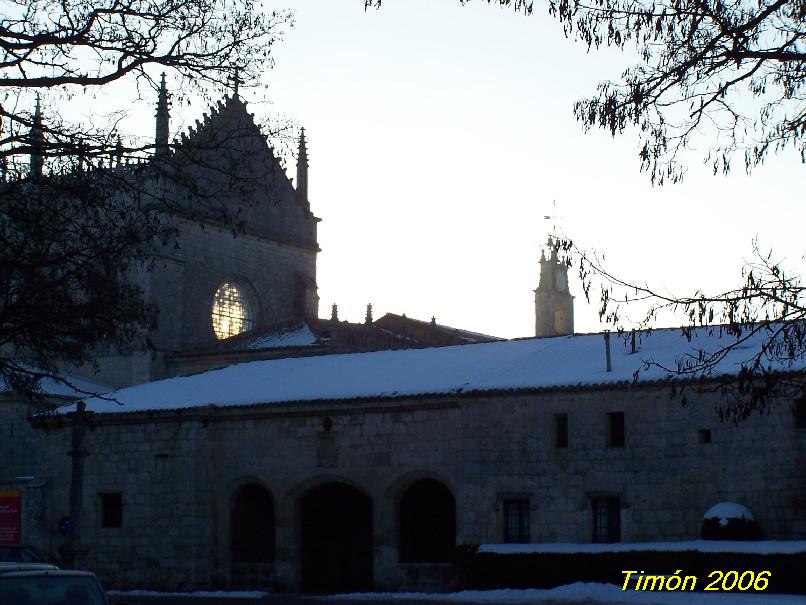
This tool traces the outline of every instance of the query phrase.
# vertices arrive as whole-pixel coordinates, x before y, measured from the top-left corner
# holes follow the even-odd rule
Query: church
[[[803,401],[782,397],[765,413],[735,424],[720,421],[721,394],[712,387],[734,381],[742,351],[726,356],[707,379],[690,386],[685,406],[678,395],[682,380],[665,369],[689,355],[718,349],[727,337],[719,328],[663,329],[631,334],[575,334],[567,269],[553,248],[542,255],[535,297],[535,337],[508,340],[391,313],[375,320],[368,305],[365,323],[340,322],[335,304],[328,319],[321,319],[316,283],[317,223],[308,198],[307,140],[300,133],[295,182],[289,179],[237,93],[223,100],[174,146],[169,145],[168,94],[163,80],[157,106],[155,158],[176,157],[188,180],[202,185],[192,193],[237,207],[243,226],[236,237],[216,223],[188,219],[178,212],[179,246],[154,250],[154,270],[135,277],[160,311],[152,355],[101,356],[99,374],[76,372],[83,389],[113,395],[75,402],[75,394],[53,388],[52,399],[65,405],[32,417],[8,390],[0,393],[4,448],[0,456],[0,492],[18,500],[16,538],[54,553],[68,541],[76,565],[94,570],[109,587],[166,589],[249,587],[312,592],[445,589],[453,580],[450,555],[457,546],[514,542],[572,543],[665,541],[697,539],[705,510],[725,500],[750,508],[766,539],[806,539],[806,412]],[[803,374],[802,364],[770,369]],[[227,149],[228,170],[220,170],[221,149]]]

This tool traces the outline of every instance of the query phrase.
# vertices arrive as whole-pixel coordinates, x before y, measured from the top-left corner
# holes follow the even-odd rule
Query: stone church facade
[[[508,341],[395,315],[356,324],[318,319],[316,219],[308,203],[306,140],[300,136],[296,189],[285,175],[242,102],[235,95],[217,106],[171,153],[187,153],[187,181],[207,183],[197,195],[239,208],[242,224],[236,237],[226,224],[179,218],[178,247],[157,250],[155,270],[140,277],[147,296],[159,305],[160,325],[154,336],[157,357],[101,358],[101,381],[124,388],[115,394],[122,405],[91,399],[82,415],[74,404],[31,420],[10,394],[1,395],[5,432],[0,489],[16,489],[23,494],[23,539],[54,552],[66,540],[58,521],[72,515],[78,564],[96,571],[108,586],[174,589],[241,586],[322,592],[369,589],[443,588],[451,585],[450,553],[457,545],[509,542],[632,542],[697,538],[704,511],[719,501],[736,501],[752,509],[767,539],[806,538],[806,425],[802,403],[785,398],[739,425],[721,422],[714,408],[722,401],[715,391],[691,389],[686,407],[671,395],[675,378],[660,374],[631,379],[649,355],[690,355],[693,346],[678,330],[641,334],[637,353],[614,342],[606,367],[603,335],[573,335],[573,304],[565,268],[552,253],[541,259],[541,280],[535,292],[537,338]],[[247,168],[239,182],[218,181],[203,168],[217,160],[208,154],[225,147]],[[164,84],[157,110],[157,159],[167,153],[168,105]],[[71,510],[77,483],[80,506]],[[71,402],[70,393],[53,398]]]
[[[173,147],[169,147],[169,111],[168,94],[163,76],[156,116],[156,156],[145,167],[132,167],[133,178],[141,179],[178,210],[171,218],[176,231],[175,240],[155,246],[153,267],[137,276],[148,302],[158,310],[158,327],[151,337],[154,351],[138,356],[99,356],[101,370],[86,377],[120,387],[166,376],[168,361],[174,354],[213,349],[220,337],[211,318],[211,309],[219,306],[219,327],[227,337],[246,329],[258,331],[285,321],[318,317],[318,298],[316,282],[317,226],[320,219],[312,213],[308,199],[306,141],[303,129],[299,139],[296,188],[288,177],[244,103],[235,93],[217,104]]]

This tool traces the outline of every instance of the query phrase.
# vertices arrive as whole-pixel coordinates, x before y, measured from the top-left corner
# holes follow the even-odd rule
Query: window
[[[529,498],[508,498],[503,501],[504,519],[504,542],[513,543],[525,543],[530,541],[530,522]]]
[[[621,540],[620,531],[620,502],[618,497],[606,496],[592,498],[593,528],[593,542],[617,542]]]
[[[123,506],[121,493],[99,493],[101,508],[101,528],[120,528],[122,525],[122,518]]]
[[[711,443],[712,437],[710,429],[700,429],[697,431],[698,443],[703,444]]]
[[[612,412],[608,414],[608,447],[625,447],[625,441],[624,412]]]
[[[795,401],[794,405],[795,419],[795,426],[798,428],[806,428],[806,399],[802,398]]]
[[[252,329],[255,323],[252,305],[245,293],[243,288],[233,283],[228,282],[221,285],[215,293],[212,308],[212,323],[215,334],[218,339],[224,339]]]
[[[568,448],[568,418],[567,414],[557,414],[554,416],[555,430],[555,448]]]

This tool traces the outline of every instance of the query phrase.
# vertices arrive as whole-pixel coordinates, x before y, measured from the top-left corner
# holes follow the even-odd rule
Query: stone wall
[[[264,486],[273,497],[276,532],[275,578],[279,587],[297,588],[300,580],[299,500],[314,487],[335,480],[355,487],[372,501],[374,582],[377,589],[411,587],[412,565],[398,565],[398,506],[404,491],[418,479],[434,478],[449,488],[456,499],[456,543],[501,543],[504,535],[503,499],[510,497],[529,498],[531,542],[591,542],[592,534],[591,498],[603,495],[619,497],[622,541],[696,539],[704,511],[718,501],[738,501],[754,511],[766,539],[806,538],[806,487],[801,479],[806,457],[806,430],[795,428],[791,410],[785,401],[764,416],[755,415],[739,426],[719,422],[709,396],[690,397],[688,407],[671,398],[668,385],[444,398],[195,409],[169,414],[123,414],[96,418],[88,437],[83,540],[92,548],[85,564],[99,573],[109,585],[178,588],[228,585],[231,566],[229,517],[232,495],[246,482]],[[51,442],[52,436],[69,430],[50,430],[41,449],[50,451],[37,474],[47,478],[51,510],[68,501],[69,474],[63,438]],[[120,492],[123,496],[123,522],[121,528],[101,528],[99,493]],[[625,447],[607,447],[608,411],[625,413]],[[569,448],[554,447],[554,414],[568,414]],[[713,441],[701,444],[697,433],[710,428]]]
[[[155,272],[152,277],[154,302],[160,304],[160,334],[165,330],[165,338],[157,341],[159,347],[175,352],[210,347],[215,341],[211,320],[212,300],[217,289],[224,281],[233,281],[246,287],[255,308],[257,328],[278,323],[300,315],[299,310],[294,308],[296,280],[305,275],[313,284],[316,280],[316,250],[276,242],[247,234],[235,236],[227,230],[217,230],[209,226],[189,224],[184,226],[181,239],[181,263],[160,273]],[[309,309],[309,314],[315,317],[319,309]],[[179,332],[175,336],[171,330]]]

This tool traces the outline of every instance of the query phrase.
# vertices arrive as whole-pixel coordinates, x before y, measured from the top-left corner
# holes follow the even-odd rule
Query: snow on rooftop
[[[678,329],[661,329],[637,334],[637,352],[631,354],[628,340],[611,335],[612,372],[606,371],[603,334],[591,334],[544,338],[537,338],[433,348],[399,350],[254,361],[189,376],[166,379],[122,389],[112,394],[118,403],[97,398],[87,400],[87,410],[116,413],[135,411],[174,409],[210,405],[231,406],[267,403],[463,393],[470,391],[509,390],[632,382],[636,373],[638,382],[667,379],[674,376],[661,367],[646,364],[651,361],[673,369],[684,357],[697,356],[699,350],[714,351],[733,341],[716,329],[690,330],[690,340]],[[761,345],[763,334],[757,334],[740,348],[731,350],[710,375],[728,375],[736,373]],[[775,370],[803,370],[806,360],[799,358],[791,362],[770,362],[769,368]]]
[[[293,329],[283,330],[257,338],[246,347],[248,349],[260,349],[277,348],[295,346],[306,346],[316,344],[316,337],[306,323],[301,326]]]

